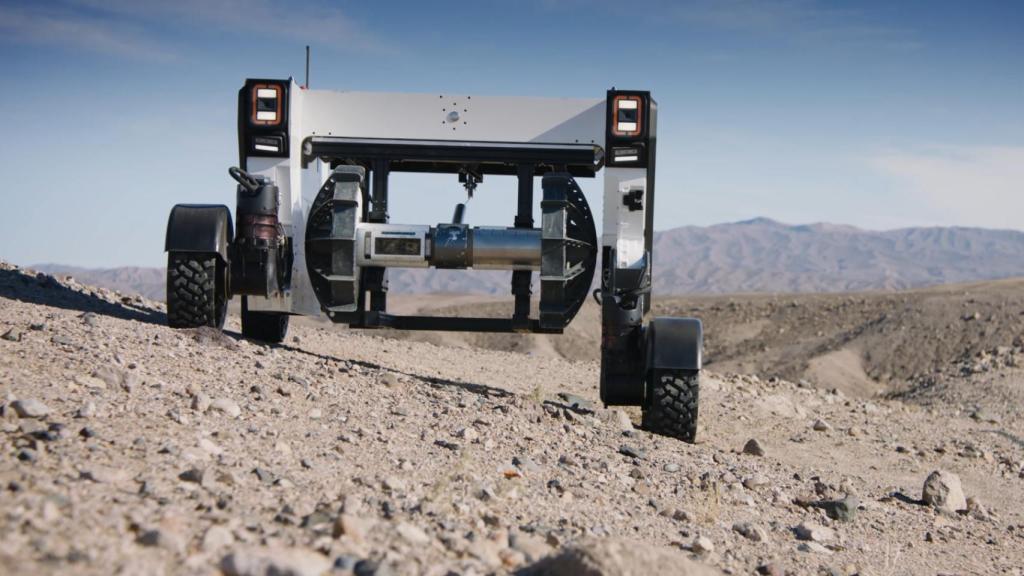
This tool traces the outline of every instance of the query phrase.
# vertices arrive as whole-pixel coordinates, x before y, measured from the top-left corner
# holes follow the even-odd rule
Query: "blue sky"
[[[1024,2],[817,2],[813,0],[632,2],[566,0],[446,2],[280,2],[269,0],[179,0],[175,2],[76,0],[19,3],[0,0],[0,107],[5,116],[0,148],[0,257],[22,264],[56,262],[88,266],[161,265],[167,211],[176,202],[234,203],[226,168],[237,162],[234,95],[246,77],[302,77],[305,44],[313,48],[312,87],[356,90],[601,97],[608,87],[651,89],[659,103],[658,229],[723,222],[763,216],[796,223],[827,221],[877,229],[921,225],[963,225],[1024,229]],[[392,222],[427,224],[447,219],[462,192],[452,178],[403,176],[393,179]],[[512,183],[497,178],[482,185],[466,216],[472,224],[512,224]],[[600,203],[600,181],[582,182],[593,204]]]

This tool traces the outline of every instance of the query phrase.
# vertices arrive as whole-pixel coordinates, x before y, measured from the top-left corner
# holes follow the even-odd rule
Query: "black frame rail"
[[[383,161],[388,163],[391,172],[457,173],[462,166],[471,165],[481,174],[518,175],[520,165],[533,165],[533,175],[542,175],[556,167],[561,167],[575,177],[594,177],[604,164],[604,150],[595,144],[558,144],[396,139],[357,138],[324,136],[309,136],[303,142],[303,162],[307,163],[314,158],[329,160],[366,162]]]

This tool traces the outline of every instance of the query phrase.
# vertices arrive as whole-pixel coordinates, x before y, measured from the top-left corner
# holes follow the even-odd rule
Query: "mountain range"
[[[654,293],[662,294],[765,292],[834,292],[899,289],[968,281],[1024,276],[1024,232],[960,227],[924,227],[874,231],[836,224],[789,225],[763,217],[750,220],[709,226],[685,226],[655,233]],[[481,272],[423,269],[393,269],[389,271],[391,290],[398,293],[423,293],[427,292],[508,294],[511,273],[487,271]],[[32,268],[52,274],[71,275],[83,282],[162,300],[164,292],[164,269],[132,267],[91,269],[45,263]]]

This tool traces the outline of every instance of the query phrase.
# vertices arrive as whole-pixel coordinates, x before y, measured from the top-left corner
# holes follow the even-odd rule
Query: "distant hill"
[[[100,268],[95,269],[55,264],[40,264],[31,266],[34,270],[57,276],[71,276],[81,283],[120,291],[126,294],[138,294],[150,299],[162,301],[165,299],[166,289],[165,268],[134,267]]]
[[[871,231],[843,225],[825,224],[790,225],[764,218],[705,227],[687,226],[655,233],[654,292],[662,294],[762,292],[827,292],[900,289],[958,282],[1024,276],[1024,232],[956,227],[911,228],[883,231]],[[399,293],[431,292],[509,294],[510,272],[476,272],[412,269],[392,269],[389,273],[391,289]],[[55,274],[69,274],[86,283],[162,299],[164,292],[164,269],[144,268],[85,269],[58,265],[41,265],[33,268]]]

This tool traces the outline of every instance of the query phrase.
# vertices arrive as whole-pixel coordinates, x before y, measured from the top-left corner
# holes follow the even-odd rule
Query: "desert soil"
[[[550,560],[585,546],[613,557],[599,573],[704,573],[700,566],[730,574],[1022,574],[1024,555],[1024,422],[1021,417],[1020,297],[1002,288],[949,289],[971,303],[954,309],[908,294],[820,297],[724,297],[663,303],[662,311],[706,312],[712,365],[702,376],[700,442],[691,446],[638,429],[639,412],[603,408],[597,400],[598,364],[591,359],[570,362],[561,351],[525,354],[455,343],[439,345],[297,321],[284,345],[272,346],[241,339],[237,319],[230,317],[225,331],[168,329],[160,304],[2,265],[0,271],[0,565],[2,573],[169,574],[406,574],[571,573],[580,566]],[[832,373],[858,384],[848,393],[826,382]],[[945,470],[940,482],[923,495],[926,477]],[[895,314],[904,330],[881,328]],[[768,363],[789,380],[759,371]],[[918,325],[948,326],[948,330],[916,331]]]

